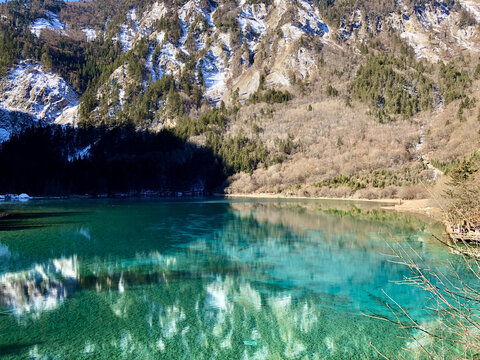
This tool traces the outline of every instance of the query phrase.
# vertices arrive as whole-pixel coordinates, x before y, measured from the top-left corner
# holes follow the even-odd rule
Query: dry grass
[[[419,118],[426,126],[425,148],[425,152],[431,160],[446,163],[457,161],[470,154],[475,150],[479,148],[479,140],[480,122],[478,116],[480,110],[478,105],[480,105],[480,81],[476,80],[472,86],[471,94],[468,95],[477,99],[477,106],[470,110],[466,110],[464,115],[465,121],[460,121],[458,114],[459,101],[454,102],[445,107],[440,108],[437,112],[427,113],[422,114]]]
[[[397,186],[363,189],[358,194],[349,186],[327,187],[314,185],[342,175],[354,175],[359,174],[364,177],[375,170],[388,170],[401,177],[405,167],[412,169],[412,180],[404,183],[411,185],[421,180],[428,181],[433,176],[418,160],[415,148],[419,140],[419,124],[413,121],[402,121],[386,124],[379,123],[374,117],[367,114],[368,109],[363,104],[354,102],[350,108],[342,95],[334,98],[326,96],[326,84],[337,78],[339,88],[348,76],[348,71],[339,77],[330,74],[323,79],[319,76],[314,84],[309,87],[309,94],[302,97],[298,93],[295,99],[287,104],[268,105],[262,104],[247,106],[242,109],[230,126],[229,132],[233,134],[242,131],[249,136],[256,137],[256,131],[263,143],[273,152],[278,151],[278,139],[285,139],[290,135],[297,147],[292,155],[281,154],[285,159],[282,163],[257,169],[253,174],[239,174],[232,177],[226,192],[233,193],[267,192],[304,196],[383,198],[402,196],[413,198],[426,195],[424,189],[413,194],[415,188],[401,189]]]
[[[231,178],[226,190],[230,193],[280,193],[288,195],[369,198],[395,198],[414,199],[430,197],[432,192],[439,199],[446,186],[433,186],[435,181],[444,183],[440,172],[436,172],[421,161],[420,156],[432,164],[452,164],[479,147],[480,122],[478,117],[480,100],[475,108],[464,111],[464,119],[460,120],[458,114],[460,100],[433,110],[420,113],[412,119],[383,124],[369,114],[367,106],[361,103],[349,100],[349,85],[354,76],[360,57],[342,52],[333,46],[325,46],[325,62],[310,77],[296,84],[292,91],[296,97],[287,104],[260,104],[244,106],[231,123],[228,132],[234,134],[241,131],[253,138],[258,136],[271,152],[283,159],[282,163],[265,167],[261,166],[252,174],[238,174]],[[387,171],[396,180],[387,182],[381,186],[368,185],[366,189],[355,189],[350,186],[315,186],[340,176],[358,175],[361,179],[369,178],[374,171]],[[280,154],[277,140],[292,137],[296,147],[292,154]],[[472,84],[468,97],[480,99],[480,80]],[[326,88],[331,85],[340,92],[338,97],[328,97]],[[424,136],[423,145],[417,149],[422,134]],[[410,172],[405,175],[406,167]]]

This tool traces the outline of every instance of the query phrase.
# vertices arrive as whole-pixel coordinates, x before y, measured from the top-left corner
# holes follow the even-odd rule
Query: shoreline
[[[390,198],[386,199],[339,198],[323,197],[312,197],[290,196],[279,194],[257,193],[259,194],[215,194],[215,196],[221,196],[226,198],[239,199],[243,198],[248,199],[273,199],[286,200],[290,199],[295,200],[311,200],[334,201],[357,202],[375,203],[381,205],[380,208],[386,210],[393,210],[398,212],[411,213],[426,215],[441,221],[443,220],[443,216],[441,208],[433,204],[433,199],[415,199],[411,200],[395,199]]]
[[[392,204],[392,206],[400,203],[401,200],[403,202],[407,200],[393,199],[379,199],[347,198],[319,197],[292,196],[280,194],[259,193],[257,194],[216,194],[213,196],[219,196],[227,198],[248,198],[252,199],[256,198],[261,199],[282,199],[305,200],[320,200],[343,201],[351,201],[366,202],[377,203]]]
[[[80,199],[180,199],[212,197],[230,199],[266,199],[289,200],[297,200],[359,202],[378,204],[380,209],[401,212],[427,215],[440,221],[444,220],[441,208],[433,203],[434,199],[420,199],[408,200],[388,198],[382,199],[348,198],[318,197],[294,196],[290,196],[283,194],[262,193],[240,194],[229,194],[185,191],[183,192],[153,192],[147,191],[134,194],[130,193],[119,193],[111,195],[105,194],[100,194],[96,196],[86,195],[54,196],[28,196],[28,198],[21,198],[17,195],[9,199],[4,196],[0,197],[0,203],[15,202],[24,202],[40,200],[57,200]]]

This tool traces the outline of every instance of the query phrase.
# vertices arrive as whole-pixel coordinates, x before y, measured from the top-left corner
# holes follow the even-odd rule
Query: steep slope
[[[1,98],[0,99],[0,107],[9,111],[14,111],[23,112],[32,116],[38,119],[54,122],[61,119],[64,112],[78,105],[79,96],[65,80],[52,72],[46,70],[39,64],[27,61],[20,63],[9,72],[0,83]]]
[[[411,46],[417,57],[435,63],[440,59],[447,61],[462,54],[468,55],[476,54],[479,40],[475,17],[475,5],[468,1],[461,6],[450,6],[443,2],[429,1],[407,5],[399,0],[391,11],[383,14],[372,11],[368,1],[364,2],[364,6],[345,13],[338,22],[328,25],[317,8],[309,1],[294,1],[276,0],[272,3],[266,2],[218,2],[191,0],[170,5],[159,1],[139,8],[131,6],[122,21],[108,27],[105,34],[120,44],[124,53],[134,53],[134,57],[127,56],[112,73],[125,73],[125,65],[129,64],[130,70],[125,76],[137,82],[136,91],[144,92],[148,85],[148,81],[154,82],[166,75],[171,75],[179,81],[178,88],[192,100],[185,103],[187,113],[200,103],[191,96],[197,86],[209,104],[230,103],[232,95],[243,103],[260,88],[287,88],[294,85],[296,80],[306,81],[319,71],[319,63],[323,58],[322,54],[345,52],[357,57],[361,49],[377,39],[387,44],[391,33]],[[114,89],[96,95],[98,101],[106,96],[115,97]],[[165,94],[154,111],[165,112],[160,108],[167,103]],[[99,110],[111,119],[115,109]],[[119,81],[115,75],[109,79],[115,84],[128,82]],[[141,67],[133,70],[132,61],[138,62]],[[120,86],[119,91],[128,93],[126,86]],[[161,115],[157,117],[161,123],[165,122]],[[117,103],[108,99],[102,103]],[[134,85],[130,82],[130,94]]]
[[[479,39],[475,19],[478,3],[464,0],[456,7],[437,1],[408,4],[398,0],[390,10],[387,6],[379,13],[369,1],[361,2],[358,8],[350,10],[339,2],[335,21],[328,26],[318,8],[309,0],[294,1],[276,0],[272,2],[228,1],[221,2],[189,0],[178,2],[145,2],[138,6],[130,6],[126,3],[119,7],[113,19],[107,18],[102,29],[92,28],[94,22],[74,23],[66,9],[73,13],[78,10],[71,3],[68,8],[58,6],[61,12],[37,11],[27,26],[35,36],[49,42],[48,37],[64,39],[75,38],[79,31],[85,36],[83,40],[92,42],[98,36],[113,44],[118,43],[125,56],[115,61],[116,67],[109,66],[103,76],[91,79],[96,103],[86,108],[85,116],[102,103],[103,108],[95,111],[94,117],[99,121],[110,121],[118,110],[124,110],[115,99],[118,95],[144,92],[153,83],[166,75],[171,75],[181,84],[175,85],[198,106],[200,102],[192,98],[196,86],[209,104],[217,104],[222,100],[229,104],[233,92],[237,91],[239,99],[244,103],[260,86],[268,88],[289,88],[297,80],[308,80],[312,73],[318,73],[318,64],[326,51],[357,54],[363,45],[373,42],[372,37],[380,37],[393,32],[410,45],[418,57],[435,63],[440,59],[447,60],[463,51],[477,53]],[[163,93],[152,112],[160,111],[167,101]],[[187,102],[185,106],[189,112],[193,105]],[[166,122],[161,116],[156,116],[160,123]]]
[[[119,32],[114,35],[112,39],[120,43],[124,52],[131,50],[140,44],[148,49],[144,59],[146,74],[153,82],[166,74],[178,75],[190,70],[196,70],[192,80],[203,87],[205,97],[212,103],[228,100],[227,93],[238,86],[243,99],[256,91],[259,84],[259,72],[264,66],[273,69],[266,80],[272,86],[282,86],[289,85],[289,79],[295,72],[304,79],[315,64],[315,57],[322,43],[321,39],[329,36],[329,28],[322,20],[318,11],[306,0],[294,5],[288,1],[278,0],[272,5],[261,3],[252,5],[243,0],[233,10],[230,3],[223,3],[203,2],[197,0],[191,0],[176,8],[172,16],[163,3],[156,2],[140,16],[136,8],[129,9],[124,24],[119,25]],[[303,36],[310,36],[314,42],[318,42],[317,48],[305,47],[299,48],[296,43]],[[194,69],[188,69],[191,65],[191,60],[195,61]]]
[[[42,30],[47,30],[56,31],[64,34],[66,29],[69,27],[60,22],[57,14],[50,12],[46,12],[45,17],[36,19],[35,21],[30,24],[29,29],[38,39],[41,35]]]
[[[4,109],[0,109],[0,143],[8,140],[11,136],[15,134],[19,134],[25,129],[35,124],[42,124],[38,120],[30,115],[22,112],[10,111]]]
[[[55,0],[47,4],[32,0],[28,9],[2,5],[1,31],[4,43],[12,48],[7,57],[0,56],[2,73],[0,105],[7,118],[17,119],[20,114],[26,114],[12,126],[1,123],[3,139],[30,120],[62,124],[119,125],[132,124],[138,129],[157,131],[166,127],[186,140],[211,149],[225,162],[225,173],[233,176],[227,190],[235,192],[252,191],[344,196],[400,196],[402,188],[434,183],[435,173],[422,157],[450,164],[475,149],[475,131],[469,135],[468,146],[458,146],[453,157],[434,155],[441,152],[435,141],[445,141],[444,119],[448,116],[453,136],[463,133],[465,121],[476,131],[477,123],[471,123],[477,108],[476,102],[480,41],[480,2],[471,0],[451,1],[346,1],[275,0],[271,1],[223,0],[102,1],[66,4]],[[17,22],[24,31],[15,42],[5,35],[15,32]]]
[[[43,123],[50,123],[55,122],[65,124],[72,124],[76,118],[76,109],[78,105],[79,96],[66,81],[54,73],[44,70],[41,65],[26,61],[20,63],[9,72],[0,82],[0,107],[3,111],[4,117],[22,120],[15,121],[16,125],[12,125],[11,121],[2,120],[2,141],[6,140],[9,136],[6,135],[16,133],[22,128],[39,121]]]

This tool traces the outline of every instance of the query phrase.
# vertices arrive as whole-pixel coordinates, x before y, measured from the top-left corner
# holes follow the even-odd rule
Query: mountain
[[[434,185],[438,177],[477,149],[480,124],[478,106],[480,65],[480,1],[360,0],[238,0],[199,0],[117,1],[105,0],[78,2],[15,0],[0,5],[0,109],[0,140],[4,141],[32,125],[54,124],[85,127],[133,125],[137,130],[156,132],[167,129],[186,142],[208,149],[222,161],[227,180],[225,191],[234,193],[273,192],[294,195],[316,196],[399,197],[408,198],[425,196],[425,186]]]
[[[50,71],[43,69],[41,65],[29,62],[22,61],[7,73],[0,83],[0,91],[2,95],[1,103],[3,108],[9,111],[16,111],[23,112],[39,120],[46,120],[52,122],[63,123],[65,117],[69,117],[68,113],[75,112],[80,97],[70,85],[61,77]]]

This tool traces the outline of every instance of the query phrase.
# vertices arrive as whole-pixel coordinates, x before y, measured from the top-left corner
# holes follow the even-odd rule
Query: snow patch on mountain
[[[221,45],[223,45],[223,49],[230,53],[231,50],[231,45],[232,47],[231,40],[231,35],[227,33],[221,33],[218,35],[218,39]]]
[[[72,162],[76,160],[80,160],[87,159],[91,156],[91,152],[92,144],[90,144],[85,147],[80,149],[78,149],[76,150],[72,156],[72,154],[68,154],[67,158],[69,162]]]
[[[305,32],[309,34],[323,36],[330,32],[329,28],[321,18],[318,9],[314,9],[311,2],[303,0],[299,0],[300,7],[298,8],[298,12],[300,25],[299,27]]]
[[[269,74],[266,77],[265,81],[267,86],[273,87],[274,85],[285,86],[289,86],[290,84],[289,80],[282,74],[278,72],[273,72]]]
[[[476,1],[466,0],[460,0],[459,2],[462,7],[473,14],[477,22],[480,22],[480,3]]]
[[[250,50],[254,50],[257,48],[259,40],[263,38],[266,34],[267,30],[267,26],[264,21],[264,20],[267,15],[267,10],[264,4],[255,5],[243,6],[242,11],[238,17],[237,20],[241,27],[242,32],[247,39]]]
[[[124,89],[120,89],[119,92],[119,103],[121,108],[123,109],[123,107],[125,103],[125,91]]]
[[[297,27],[292,25],[291,23],[286,23],[288,24],[284,24],[281,28],[283,36],[284,41],[294,41],[300,38],[300,37],[304,35],[303,31]],[[279,51],[280,53],[280,48]]]
[[[59,32],[64,33],[68,29],[67,25],[60,22],[57,14],[50,12],[45,12],[45,18],[41,18],[37,19],[32,23],[30,24],[29,28],[32,33],[38,38],[40,37],[41,31],[45,29]]]
[[[158,59],[157,66],[157,71],[159,70],[163,73],[175,74],[182,68],[184,64],[180,63],[177,59],[177,55],[181,50],[176,47],[171,43],[166,43],[162,48]]]
[[[54,123],[60,125],[77,125],[80,118],[79,113],[79,105],[74,105],[76,106],[70,106],[64,109],[60,115],[55,119]]]
[[[212,103],[218,103],[223,95],[227,90],[226,84],[228,77],[227,73],[228,69],[224,67],[223,61],[219,58],[218,49],[213,49],[207,52],[206,56],[199,61],[200,69],[202,73],[206,88],[205,95]],[[218,50],[217,51],[215,55],[214,50]]]
[[[339,32],[340,37],[345,41],[351,38],[355,31],[361,29],[363,25],[362,22],[362,13],[359,8],[351,13],[349,19],[343,17],[340,27]]]
[[[160,32],[156,35],[156,42],[158,45],[162,44],[165,38],[165,33],[162,31]]]
[[[81,30],[84,32],[87,39],[87,41],[95,41],[97,36],[97,35],[95,30],[90,28],[86,28]]]
[[[13,68],[0,83],[0,108],[9,111],[16,111],[25,113],[31,115],[35,118],[52,122],[61,117],[63,112],[78,105],[79,96],[65,80],[52,72],[44,70],[41,65],[27,61],[23,61]]]
[[[155,21],[160,19],[168,13],[168,11],[163,2],[161,2],[161,3],[157,1],[152,6],[150,10],[146,12],[145,13],[142,17],[141,21],[140,26],[143,29],[150,29]]]
[[[205,47],[206,41],[201,36],[205,37],[209,29],[213,31],[216,29],[211,18],[211,14],[215,9],[217,7],[211,7],[207,2],[208,8],[203,8],[200,0],[190,0],[182,6],[178,11],[182,35],[179,41],[180,46],[179,47],[185,54],[190,55],[185,46],[189,33],[193,30],[192,26],[197,19],[204,19],[207,25],[207,29],[203,29],[203,35],[194,35],[195,44],[198,51]],[[198,26],[202,26],[200,23]]]
[[[145,66],[151,78],[152,82],[155,82],[157,78],[157,75],[155,69],[153,65],[153,56],[155,48],[153,47],[151,47],[147,56]]]
[[[128,51],[132,49],[134,44],[134,40],[136,36],[139,32],[139,25],[137,21],[137,10],[134,8],[129,10],[127,14],[127,23],[122,25],[120,33],[116,35],[113,39],[120,42],[122,49],[124,52]]]
[[[6,129],[0,128],[0,143],[1,143],[8,140],[10,138],[11,134]]]
[[[401,38],[406,40],[409,45],[414,49],[417,58],[421,58],[426,57],[433,61],[438,61],[439,57],[438,55],[432,53],[428,47],[429,43],[428,37],[424,34],[419,33],[415,32],[404,32],[400,35]]]
[[[419,5],[414,7],[414,12],[416,16],[423,26],[425,30],[429,30],[431,28],[437,28],[442,25],[442,23],[450,18],[450,11],[446,4],[439,2],[440,3],[435,2],[431,3],[427,2],[421,6]]]
[[[137,24],[137,12],[136,8],[132,8],[127,14],[127,20],[129,20],[136,24]]]
[[[204,17],[207,10],[212,10],[210,9],[206,9],[205,12],[200,1],[201,0],[190,0],[182,6],[179,11],[179,16],[180,20],[189,25],[192,23],[197,15]]]

